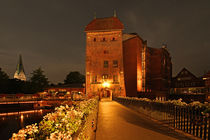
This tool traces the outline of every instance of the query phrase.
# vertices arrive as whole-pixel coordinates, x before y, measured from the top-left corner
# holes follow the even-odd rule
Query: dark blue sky
[[[148,41],[148,46],[157,48],[161,47],[162,43],[167,43],[169,52],[171,53],[173,65],[173,72],[175,76],[184,66],[197,76],[201,76],[205,71],[210,70],[210,18],[210,0],[204,0],[128,0],[69,0],[0,0],[0,67],[12,77],[15,71],[18,59],[18,55],[22,53],[24,67],[28,78],[33,70],[41,66],[45,72],[50,81],[55,83],[62,82],[67,74],[71,71],[76,71],[85,72],[85,37],[84,28],[93,18],[95,12],[98,17],[108,17],[113,15],[113,10],[116,9],[118,18],[125,24],[125,33],[134,32],[138,33],[143,39]]]

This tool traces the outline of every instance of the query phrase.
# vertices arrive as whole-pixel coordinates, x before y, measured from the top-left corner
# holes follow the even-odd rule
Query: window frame
[[[113,68],[118,68],[118,60],[113,60]]]

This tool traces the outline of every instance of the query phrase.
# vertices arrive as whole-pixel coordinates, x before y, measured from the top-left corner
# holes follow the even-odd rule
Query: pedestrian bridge
[[[193,139],[183,134],[181,134],[167,127],[165,127],[150,119],[145,116],[134,111],[114,101],[113,101],[106,99],[102,99],[99,104],[99,108],[98,119],[96,135],[96,140],[138,140],[142,139],[142,140],[163,139],[171,140],[180,139]]]

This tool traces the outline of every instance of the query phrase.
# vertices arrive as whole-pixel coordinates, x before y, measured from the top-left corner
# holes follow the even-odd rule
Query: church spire
[[[114,13],[113,17],[117,17],[117,14],[115,9],[114,8]]]
[[[22,57],[20,53],[19,57],[19,61],[17,67],[17,69],[16,69],[18,72],[19,74],[21,71],[24,72],[24,66],[23,68]]]
[[[16,71],[14,75],[14,78],[19,79],[25,81],[26,81],[26,77],[25,74],[22,60],[22,56],[20,54],[19,56],[19,60],[17,66]]]

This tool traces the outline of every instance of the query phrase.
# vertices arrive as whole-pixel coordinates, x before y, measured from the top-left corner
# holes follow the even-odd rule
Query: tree
[[[71,72],[67,75],[65,80],[64,81],[65,84],[81,84],[85,82],[85,76],[81,74],[77,71],[73,71],[75,72]]]
[[[0,93],[6,92],[8,84],[9,76],[3,71],[2,70],[0,67]]]
[[[32,77],[30,79],[31,83],[34,88],[35,92],[38,92],[43,90],[45,90],[43,89],[47,87],[49,83],[48,78],[46,78],[45,74],[44,76],[44,71],[40,68],[39,68],[35,70],[31,73],[32,75]]]
[[[0,81],[8,80],[9,78],[9,76],[3,71],[2,70],[0,67]]]

